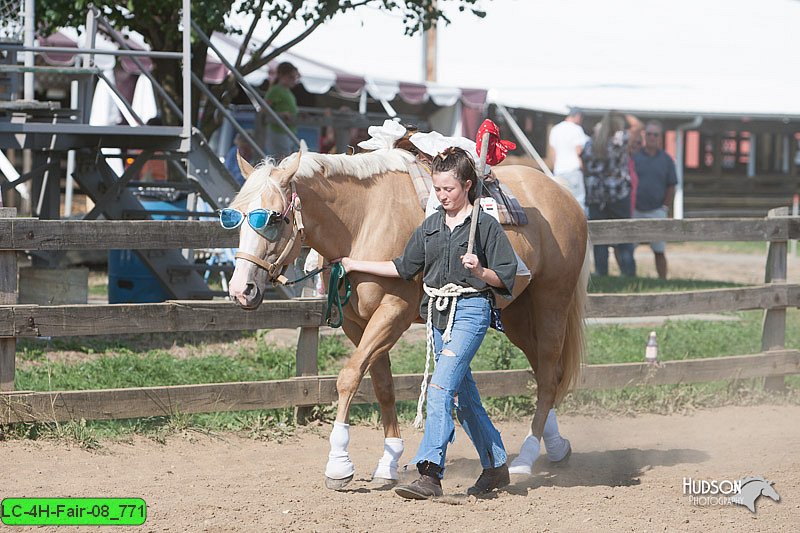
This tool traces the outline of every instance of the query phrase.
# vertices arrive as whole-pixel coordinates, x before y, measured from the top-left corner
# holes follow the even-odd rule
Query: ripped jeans
[[[474,356],[481,344],[489,325],[491,304],[487,297],[458,298],[450,343],[442,344],[442,330],[433,327],[436,366],[427,389],[427,414],[423,439],[412,463],[427,461],[438,465],[444,471],[447,446],[455,439],[455,428],[452,412],[454,406],[459,422],[477,450],[483,468],[497,467],[506,463],[507,457],[499,432],[491,422],[481,402],[480,396],[469,367]]]

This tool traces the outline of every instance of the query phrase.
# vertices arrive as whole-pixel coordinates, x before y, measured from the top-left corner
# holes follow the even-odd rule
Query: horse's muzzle
[[[263,298],[263,294],[254,282],[248,282],[242,291],[238,293],[231,292],[230,297],[244,309],[253,310],[258,308],[262,302]]]

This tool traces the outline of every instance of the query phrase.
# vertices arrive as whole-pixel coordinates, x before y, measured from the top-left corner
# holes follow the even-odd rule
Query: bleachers
[[[774,174],[763,174],[752,177],[744,175],[726,175],[718,176],[707,174],[699,174],[687,173],[684,177],[685,188],[684,199],[684,208],[686,217],[728,216],[766,216],[767,211],[775,207],[791,205],[793,196],[800,191],[800,176],[793,176]]]

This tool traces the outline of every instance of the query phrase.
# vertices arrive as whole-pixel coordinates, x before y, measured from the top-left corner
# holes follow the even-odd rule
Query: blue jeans
[[[450,342],[442,344],[442,330],[433,327],[436,366],[427,389],[427,414],[424,435],[418,451],[412,463],[427,461],[438,465],[443,473],[447,446],[454,440],[455,430],[452,412],[454,406],[459,422],[477,450],[483,468],[497,467],[506,463],[507,457],[499,432],[491,422],[482,404],[478,390],[470,370],[470,364],[484,337],[489,326],[491,305],[487,297],[458,298]]]
[[[625,198],[608,203],[603,206],[592,204],[588,205],[589,213],[589,220],[610,220],[631,218],[630,195]],[[634,243],[622,243],[613,245],[617,262],[623,275],[632,277],[636,275],[636,266],[634,256]],[[593,245],[595,268],[595,273],[602,276],[608,275],[608,245]]]

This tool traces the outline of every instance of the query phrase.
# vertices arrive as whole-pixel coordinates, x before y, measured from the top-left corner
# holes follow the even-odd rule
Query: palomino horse
[[[276,281],[286,265],[298,256],[301,239],[327,258],[350,257],[367,260],[387,260],[401,255],[413,231],[425,218],[406,166],[415,157],[408,152],[394,148],[350,156],[307,153],[290,155],[275,168],[268,160],[255,169],[240,160],[247,181],[231,206],[245,213],[257,208],[267,208],[272,216],[267,225],[271,232],[258,234],[246,223],[242,223],[235,271],[229,285],[230,296],[246,309],[259,307],[267,283]],[[523,444],[520,456],[512,465],[512,472],[530,473],[550,413],[553,406],[563,398],[577,378],[584,353],[584,310],[588,277],[586,218],[569,192],[537,170],[520,166],[501,166],[493,170],[501,181],[511,189],[527,212],[529,225],[505,227],[511,244],[533,274],[533,281],[502,313],[507,337],[525,353],[536,375],[538,401],[529,436]],[[397,462],[402,451],[389,356],[389,351],[420,313],[421,275],[412,282],[357,273],[350,275],[354,291],[344,311],[343,331],[357,347],[337,377],[339,402],[326,473],[326,486],[340,489],[353,478],[354,468],[347,452],[349,408],[364,375],[369,371],[380,407],[385,433],[385,451],[373,478],[397,480]],[[568,441],[561,439],[564,451],[553,461],[569,456]]]

